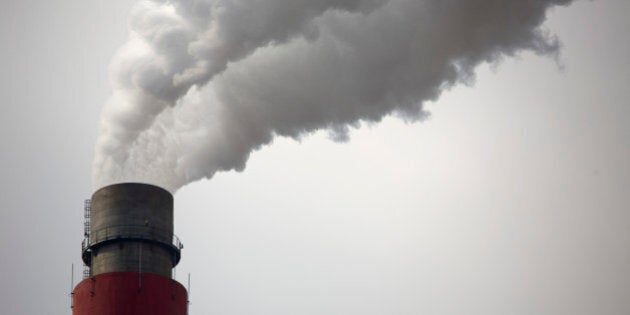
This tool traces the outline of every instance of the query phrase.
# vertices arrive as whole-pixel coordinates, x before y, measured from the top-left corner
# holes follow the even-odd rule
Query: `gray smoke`
[[[348,129],[364,122],[379,122],[385,115],[396,114],[405,119],[416,120],[424,117],[423,102],[436,99],[442,92],[455,84],[471,82],[477,65],[527,50],[542,54],[556,54],[559,42],[541,28],[547,12],[552,6],[569,4],[571,0],[210,0],[156,0],[140,2],[132,12],[129,40],[116,56],[111,67],[114,92],[103,111],[94,165],[95,187],[123,181],[149,182],[176,191],[180,186],[204,178],[211,178],[217,171],[242,170],[251,152],[270,142],[277,136],[299,138],[318,129],[327,129],[334,140],[347,140]]]

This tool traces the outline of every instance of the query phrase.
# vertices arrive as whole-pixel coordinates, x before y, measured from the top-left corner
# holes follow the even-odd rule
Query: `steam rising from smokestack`
[[[199,179],[212,177],[217,171],[242,170],[251,152],[270,142],[276,135],[297,138],[319,129],[327,129],[334,140],[346,140],[349,127],[357,126],[362,122],[378,122],[386,115],[397,114],[407,119],[418,119],[424,117],[423,102],[436,99],[442,91],[460,82],[469,82],[474,76],[474,68],[481,63],[494,61],[522,50],[530,50],[540,54],[554,54],[558,48],[558,41],[540,28],[549,7],[568,4],[572,0],[316,0],[155,0],[139,2],[131,14],[129,39],[114,58],[111,69],[114,92],[103,111],[94,164],[94,182],[96,187],[127,181],[153,183],[174,191],[186,184]]]

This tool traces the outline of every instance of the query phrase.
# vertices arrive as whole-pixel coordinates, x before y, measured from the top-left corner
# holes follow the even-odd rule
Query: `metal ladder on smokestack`
[[[89,245],[90,241],[90,237],[91,227],[90,223],[91,211],[91,200],[87,198],[84,202],[84,234],[85,240]],[[90,277],[90,266],[84,263],[83,278],[84,279]]]

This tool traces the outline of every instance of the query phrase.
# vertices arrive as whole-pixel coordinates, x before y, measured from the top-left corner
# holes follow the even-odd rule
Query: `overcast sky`
[[[582,1],[552,11],[544,26],[564,43],[558,61],[526,52],[497,64],[480,66],[474,83],[453,88],[428,105],[432,117],[422,122],[409,124],[394,118],[350,132],[350,142],[332,143],[324,132],[297,141],[280,138],[253,154],[244,172],[218,173],[213,180],[191,183],[176,193],[176,232],[185,245],[176,278],[186,285],[186,274],[191,273],[191,314],[571,314],[630,314],[630,109],[627,93],[630,76],[629,2],[621,0]],[[92,194],[91,171],[100,110],[111,92],[107,70],[111,57],[126,39],[128,13],[134,1],[25,0],[4,2],[0,11],[0,111],[0,283],[0,314],[69,314],[70,268],[75,265],[75,283],[80,280],[83,201]]]

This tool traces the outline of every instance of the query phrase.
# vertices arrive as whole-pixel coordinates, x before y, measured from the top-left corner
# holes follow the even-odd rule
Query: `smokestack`
[[[75,287],[73,293],[73,315],[97,314],[172,315],[187,315],[187,293],[185,288],[171,277],[172,269],[178,264],[183,246],[173,232],[173,197],[168,191],[153,185],[134,183],[123,183],[104,187],[94,193],[90,203],[86,203],[86,212],[85,239],[82,246],[82,258],[85,264],[84,280]]]

